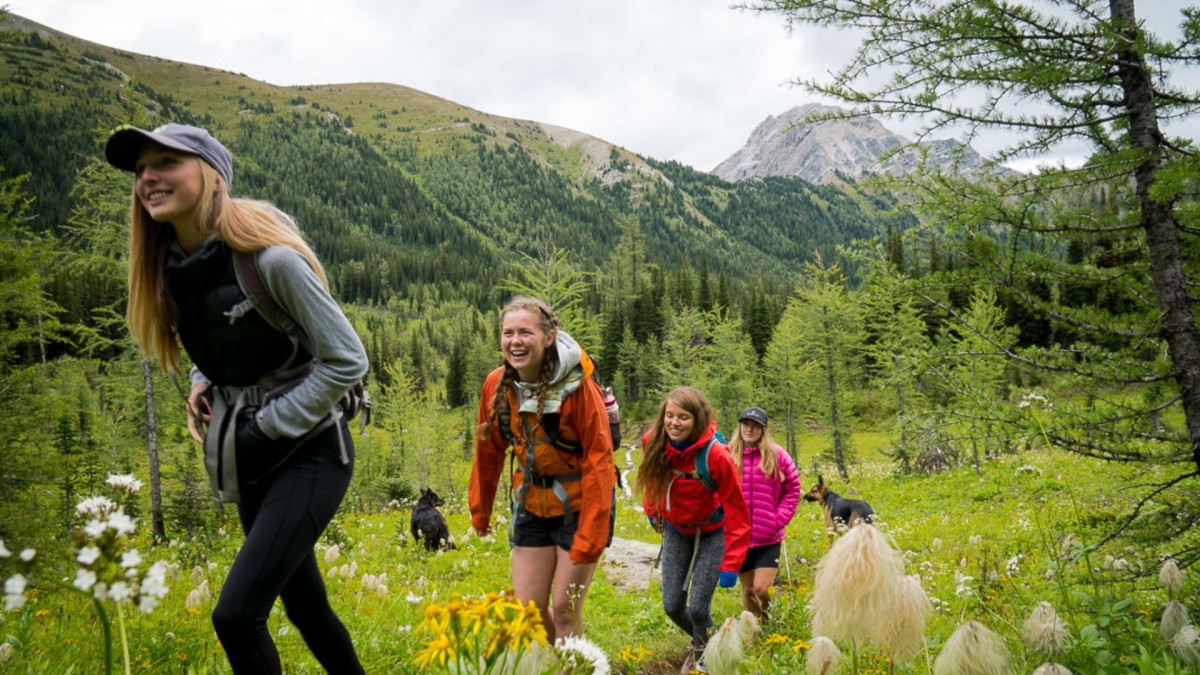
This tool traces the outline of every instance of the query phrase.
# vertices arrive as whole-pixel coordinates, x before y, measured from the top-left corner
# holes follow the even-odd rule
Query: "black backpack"
[[[264,282],[258,264],[259,251],[251,252],[244,252],[233,250],[234,268],[238,283],[243,293],[251,302],[262,318],[272,327],[299,341],[312,354],[311,340],[291,316],[287,314],[271,295]],[[347,420],[351,420],[361,412],[365,413],[359,425],[363,427],[369,423],[371,403],[369,395],[361,379],[344,393],[341,403],[342,410]]]

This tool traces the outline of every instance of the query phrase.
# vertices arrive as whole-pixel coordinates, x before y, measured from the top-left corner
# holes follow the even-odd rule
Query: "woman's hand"
[[[207,382],[200,382],[193,385],[186,404],[188,423],[188,432],[196,442],[203,444],[205,429],[211,418],[212,410],[209,402],[205,395],[211,385]]]

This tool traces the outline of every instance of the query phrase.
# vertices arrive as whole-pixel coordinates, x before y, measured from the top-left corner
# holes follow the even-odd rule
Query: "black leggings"
[[[235,673],[282,673],[281,661],[266,624],[275,599],[281,597],[287,614],[320,664],[330,673],[363,673],[349,634],[329,604],[322,577],[314,553],[314,545],[334,515],[348,487],[353,466],[342,464],[337,434],[341,433],[352,458],[354,448],[344,421],[313,437],[279,468],[254,483],[242,482],[238,509],[246,539],[228,574],[212,617],[217,634]]]

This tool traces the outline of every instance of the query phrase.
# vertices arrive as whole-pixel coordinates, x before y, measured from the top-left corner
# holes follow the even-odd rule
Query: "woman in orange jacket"
[[[484,382],[478,415],[479,427],[468,495],[473,527],[480,536],[488,534],[499,477],[510,446],[514,456],[512,519],[509,531],[513,588],[521,602],[534,601],[541,612],[549,640],[584,633],[582,613],[584,599],[600,557],[612,538],[615,472],[608,418],[600,388],[592,379],[593,362],[558,324],[557,317],[547,304],[533,297],[516,296],[501,311],[501,349],[504,365],[491,372]]]
[[[725,444],[717,438],[715,413],[704,394],[689,386],[673,388],[660,406],[654,424],[642,439],[643,455],[634,488],[642,493],[645,512],[655,529],[664,535],[661,554],[663,607],[670,619],[692,638],[680,672],[705,671],[703,652],[712,627],[711,605],[716,586],[731,587],[735,584],[748,548],[750,533],[749,516],[740,486],[740,472]]]

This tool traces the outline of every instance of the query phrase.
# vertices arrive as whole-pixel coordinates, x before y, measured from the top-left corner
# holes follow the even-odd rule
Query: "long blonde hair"
[[[520,295],[512,298],[502,309],[499,316],[500,322],[503,326],[504,317],[512,311],[525,310],[537,317],[539,326],[547,336],[559,329],[558,317],[546,302],[531,296]],[[485,421],[478,427],[477,432],[480,436],[488,435],[499,413],[500,405],[507,405],[504,399],[518,377],[516,369],[505,361],[503,365],[504,371],[493,396],[490,413]],[[557,369],[559,360],[557,347],[553,343],[544,353],[539,372],[537,389],[535,395],[538,401],[537,417],[540,424],[545,402],[543,395],[548,388]]]
[[[674,404],[692,416],[694,421],[692,432],[687,441],[692,443],[708,431],[715,414],[711,404],[703,393],[693,387],[681,386],[670,391],[659,406],[655,420],[643,444],[643,457],[636,476],[634,490],[640,494],[645,494],[651,504],[662,504],[672,475],[666,452],[669,439],[666,433],[664,420],[667,404]]]
[[[165,263],[175,235],[169,225],[154,221],[138,199],[135,180],[131,201],[129,244],[129,295],[126,317],[130,332],[143,353],[157,361],[170,373],[178,372],[180,362],[180,349],[177,339],[178,309],[165,287]],[[253,252],[277,244],[289,246],[304,255],[328,291],[329,285],[324,269],[290,217],[268,202],[232,198],[222,178],[206,161],[200,161],[202,195],[209,195],[197,204],[196,220],[205,235],[216,234],[234,251]]]
[[[780,480],[784,478],[778,457],[778,446],[773,440],[768,429],[764,425],[758,444],[760,455],[759,469],[766,476]],[[741,431],[741,422],[739,421],[738,430],[728,447],[740,471],[743,464],[743,453],[746,446]]]

